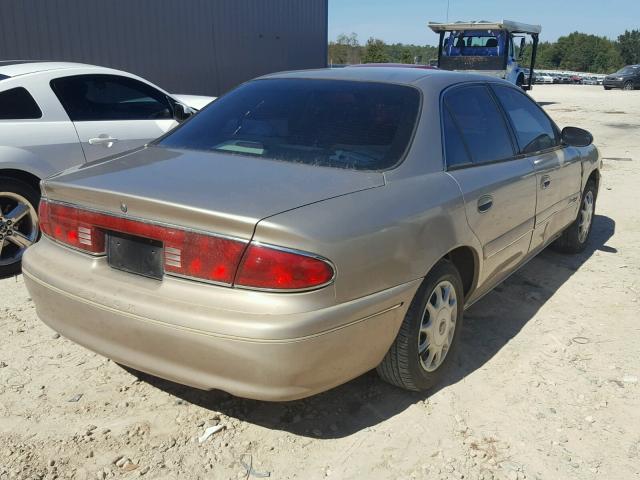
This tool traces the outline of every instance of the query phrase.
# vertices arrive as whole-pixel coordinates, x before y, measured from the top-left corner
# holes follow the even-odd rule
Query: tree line
[[[590,34],[575,32],[559,38],[554,42],[541,42],[538,46],[536,69],[552,69],[579,71],[595,73],[610,73],[625,65],[640,64],[640,30],[627,30],[615,40]],[[370,37],[364,45],[360,45],[356,33],[339,35],[336,40],[329,43],[328,54],[329,64],[384,63],[388,62],[399,63],[426,63],[437,58],[437,47],[429,45],[418,45],[397,43],[388,45],[381,39]],[[527,44],[523,53],[523,64],[528,65],[532,51],[532,44]]]

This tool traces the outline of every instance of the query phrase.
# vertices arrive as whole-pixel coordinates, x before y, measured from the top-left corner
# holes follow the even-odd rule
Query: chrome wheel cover
[[[38,234],[38,219],[36,210],[25,197],[13,192],[0,192],[0,267],[10,265],[20,261],[25,250],[37,240]]]
[[[584,196],[579,214],[578,229],[578,239],[580,243],[584,243],[586,240],[590,230],[594,211],[594,197],[593,193],[590,189]]]
[[[433,372],[441,366],[452,344],[456,326],[458,309],[457,300],[455,289],[451,282],[445,280],[438,283],[430,295],[424,309],[421,320],[418,338],[418,355],[422,368],[428,372]]]

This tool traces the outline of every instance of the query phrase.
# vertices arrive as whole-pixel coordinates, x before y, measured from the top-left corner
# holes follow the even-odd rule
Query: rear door
[[[576,218],[581,186],[581,159],[578,149],[561,145],[559,129],[539,106],[527,95],[516,88],[494,84],[492,87],[509,120],[515,135],[519,155],[530,159],[534,166],[536,174],[537,192],[536,221],[531,250],[540,248]]]
[[[87,162],[138,147],[161,135],[177,124],[174,119],[170,102],[164,93],[143,82],[124,76],[100,74],[89,74],[56,78],[51,81],[51,87],[74,124],[80,140]]]
[[[483,246],[483,266],[478,283],[487,288],[503,278],[521,262],[528,252],[535,218],[536,180],[533,167],[529,159],[517,157],[514,143],[505,118],[488,86],[484,84],[471,84],[447,90],[443,98],[443,124],[446,160],[448,173],[457,181],[463,193],[468,222]]]

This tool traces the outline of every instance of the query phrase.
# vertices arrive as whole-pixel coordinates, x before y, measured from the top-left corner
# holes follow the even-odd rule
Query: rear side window
[[[449,167],[454,167],[471,164],[471,160],[466,147],[459,130],[452,117],[448,109],[445,108],[443,113],[444,117],[443,125],[444,129],[446,162]]]
[[[524,94],[513,88],[501,86],[492,86],[510,120],[515,132],[521,153],[532,153],[555,147],[559,142],[559,136],[557,130],[552,122],[537,104]]]
[[[309,79],[264,79],[247,83],[215,101],[197,115],[159,141],[159,145],[175,148],[213,151],[315,165],[364,170],[377,170],[391,167],[399,161],[409,146],[420,107],[420,94],[414,87],[383,83]]]
[[[447,91],[444,98],[446,105],[457,125],[474,164],[487,163],[506,159],[514,155],[511,139],[503,116],[499,110],[495,101],[486,86],[481,85],[471,85]],[[446,137],[448,132],[445,133],[445,144],[455,141]],[[447,158],[449,153],[447,148]]]
[[[72,121],[148,120],[169,119],[173,117],[169,101],[165,94],[146,84],[131,78],[114,75],[80,75],[76,76],[58,78],[51,81],[51,87]]]
[[[37,119],[42,117],[42,113],[36,102],[27,90],[22,87],[15,88],[0,92],[0,120],[10,120],[33,119]]]

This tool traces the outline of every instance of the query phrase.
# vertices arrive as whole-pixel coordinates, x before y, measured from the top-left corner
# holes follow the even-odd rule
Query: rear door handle
[[[91,145],[103,145],[107,147],[107,148],[111,148],[112,147],[114,143],[118,141],[118,139],[106,134],[102,134],[97,137],[89,139],[88,142]]]
[[[492,206],[493,204],[493,197],[490,195],[484,195],[478,199],[477,206],[478,211],[481,213],[487,212]]]
[[[543,190],[548,188],[549,187],[551,183],[551,179],[550,176],[546,175],[541,178],[541,183],[540,185]]]

